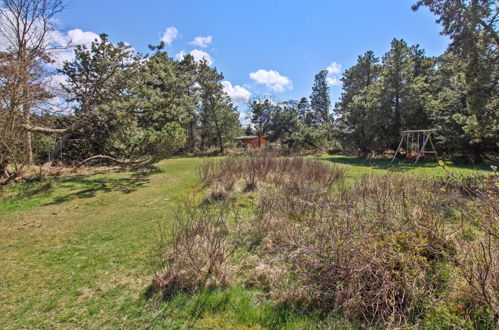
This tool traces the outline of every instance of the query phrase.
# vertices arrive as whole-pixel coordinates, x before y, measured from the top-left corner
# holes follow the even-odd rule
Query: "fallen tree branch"
[[[13,174],[9,176],[5,179],[6,180],[0,181],[0,186],[5,186],[7,185],[18,178],[20,176],[16,174]]]
[[[110,161],[119,165],[128,166],[140,165],[144,165],[148,164],[151,160],[139,161],[125,161],[119,160],[110,156],[104,155],[96,155],[83,160],[74,167],[78,168],[89,162],[91,162],[97,160],[103,160]]]
[[[50,154],[48,159],[43,165],[43,167],[47,167],[51,166],[53,162],[61,153],[66,142],[70,139],[74,132],[83,126],[83,121],[78,121],[69,127],[62,129],[57,129],[37,126],[27,125],[21,125],[24,129],[35,133],[39,133],[53,135],[63,135],[62,139],[58,142],[55,150]]]
[[[75,123],[69,127],[62,129],[57,129],[38,126],[26,125],[21,125],[23,128],[31,132],[49,134],[62,134],[60,135],[71,133],[73,132],[82,126],[82,124],[80,123]]]

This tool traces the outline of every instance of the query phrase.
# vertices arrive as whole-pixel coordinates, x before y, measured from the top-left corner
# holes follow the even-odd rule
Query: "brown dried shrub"
[[[214,206],[204,204],[197,207],[187,203],[185,207],[179,210],[175,218],[174,226],[168,239],[161,247],[163,252],[162,263],[162,270],[153,277],[153,288],[160,289],[166,296],[176,291],[192,291],[200,288],[211,287],[224,287],[229,283],[231,274],[229,260],[233,248],[228,239],[228,218],[235,216],[229,203],[221,202]]]
[[[459,244],[459,252],[452,260],[465,280],[467,287],[461,292],[469,292],[463,297],[473,310],[483,306],[487,307],[492,317],[499,323],[499,213],[498,182],[497,178],[492,177],[476,189],[467,184],[461,189],[475,198],[464,204],[460,204],[459,208],[463,223],[475,228],[477,239],[471,239],[465,236],[458,236]]]
[[[331,192],[312,186],[282,186],[262,194],[254,225],[254,237],[260,244],[261,254],[269,260],[284,260],[289,279],[273,283],[273,295],[284,301],[324,310],[341,312],[355,320],[362,320],[369,324],[376,323],[400,325],[406,322],[416,322],[430,301],[439,299],[445,295],[439,274],[439,266],[446,261],[446,257],[456,255],[455,243],[447,238],[448,229],[443,220],[444,207],[452,207],[452,199],[442,190],[432,190],[433,182],[429,180],[393,175],[381,177],[366,177],[353,186]]]
[[[259,184],[263,183],[277,185],[319,185],[323,187],[331,187],[341,181],[344,175],[344,170],[338,167],[332,166],[323,162],[302,157],[282,158],[262,156],[263,157],[228,157],[223,159],[208,161],[201,165],[199,169],[199,174],[203,183],[207,186],[212,186],[217,185],[224,186],[227,191],[231,191],[239,180],[244,183],[244,190],[249,191],[254,190]]]

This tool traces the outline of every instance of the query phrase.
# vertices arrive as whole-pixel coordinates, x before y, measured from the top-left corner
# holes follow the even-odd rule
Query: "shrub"
[[[220,203],[215,206],[203,205],[196,207],[191,204],[187,203],[185,207],[178,211],[170,237],[161,247],[164,254],[162,259],[163,263],[162,271],[154,276],[153,287],[162,290],[165,296],[177,291],[192,291],[200,288],[213,287],[222,287],[227,285],[230,279],[230,268],[228,261],[233,250],[227,239],[228,232],[227,221],[233,214],[232,209],[228,203]]]
[[[337,167],[331,166],[320,161],[308,159],[300,157],[286,158],[281,158],[262,156],[264,157],[229,157],[219,160],[208,161],[201,165],[199,172],[202,182],[207,186],[222,186],[227,191],[232,191],[235,187],[237,182],[243,182],[243,190],[250,191],[255,189],[258,185],[263,183],[277,185],[319,185],[323,187],[331,187],[341,181],[344,175],[344,171]]]
[[[463,293],[468,291],[463,297],[470,306],[470,309],[475,310],[485,307],[495,320],[499,322],[499,299],[498,295],[499,289],[499,202],[496,185],[487,185],[488,188],[481,188],[472,192],[476,197],[464,205],[459,205],[460,213],[465,223],[476,231],[475,240],[471,239],[465,235],[458,236],[460,253],[453,260],[466,283],[466,287]]]
[[[212,188],[212,198],[223,202],[209,204],[223,213],[227,203],[223,201],[238,186],[245,190],[259,189],[258,202],[254,216],[245,223],[229,228],[226,221],[213,220],[227,217],[203,216],[218,213],[202,208],[181,221],[166,259],[167,269],[155,278],[155,285],[169,292],[174,289],[188,290],[209,286],[223,286],[236,276],[240,284],[262,290],[278,302],[327,315],[341,314],[368,327],[430,326],[492,329],[499,319],[497,293],[499,289],[498,198],[497,177],[489,177],[430,179],[394,173],[383,176],[366,176],[351,185],[337,185],[343,176],[343,170],[313,160],[300,158],[234,157],[205,163],[199,171],[205,185]],[[238,255],[239,266],[237,271],[228,266],[228,256],[235,247],[246,247]]]
[[[447,262],[451,258],[457,258],[456,242],[449,234],[456,229],[454,225],[450,227],[443,221],[446,208],[456,207],[453,197],[443,190],[436,189],[433,181],[394,174],[381,177],[366,177],[352,186],[331,192],[316,186],[282,186],[262,194],[254,223],[253,237],[259,243],[261,256],[268,265],[273,263],[278,267],[285,267],[288,276],[271,284],[272,294],[282,301],[325,311],[341,312],[353,319],[362,320],[368,324],[401,325],[407,322],[417,323],[434,301],[446,299],[452,278],[448,271],[453,267]]]

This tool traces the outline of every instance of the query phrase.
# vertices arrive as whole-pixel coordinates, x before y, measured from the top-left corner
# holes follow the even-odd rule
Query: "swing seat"
[[[415,157],[412,155],[406,155],[406,158],[408,159],[412,159]]]
[[[48,168],[51,170],[59,171],[64,169],[64,167],[55,167],[49,166]]]

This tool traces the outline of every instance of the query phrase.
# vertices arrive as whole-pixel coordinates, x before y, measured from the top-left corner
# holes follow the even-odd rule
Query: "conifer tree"
[[[312,89],[312,93],[310,97],[310,102],[312,113],[312,124],[317,126],[323,124],[330,123],[332,119],[330,115],[331,100],[330,99],[330,89],[327,80],[328,70],[322,70],[315,76],[314,83]]]

